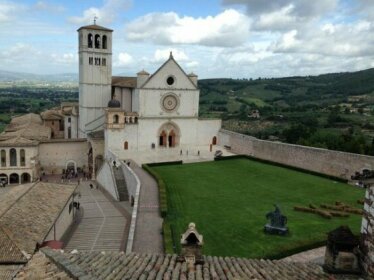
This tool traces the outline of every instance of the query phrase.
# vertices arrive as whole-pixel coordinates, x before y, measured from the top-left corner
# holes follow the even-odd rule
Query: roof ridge
[[[94,277],[88,272],[84,270],[78,265],[74,263],[68,258],[63,254],[62,254],[55,250],[45,247],[40,249],[40,251],[54,263],[58,268],[62,270],[74,279],[93,279]]]

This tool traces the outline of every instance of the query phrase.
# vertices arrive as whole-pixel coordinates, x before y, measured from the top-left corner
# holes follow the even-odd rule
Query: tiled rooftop
[[[58,280],[73,279],[63,271],[56,266],[53,262],[42,253],[38,251],[33,257],[31,261],[18,273],[14,279],[21,280],[37,280],[50,279],[50,280],[54,279]]]
[[[2,280],[13,279],[13,278],[18,272],[22,267],[22,265],[0,265],[0,280]]]
[[[44,247],[41,251],[63,270],[76,279],[134,279],[239,279],[262,279],[293,280],[291,279],[313,280],[334,279],[323,271],[320,265],[312,264],[295,263],[282,261],[261,260],[227,257],[204,257],[205,264],[200,264],[188,266],[186,262],[182,261],[175,255],[147,254],[137,254],[133,253],[127,255],[122,252],[113,252],[109,253],[101,252],[87,252],[65,253],[53,250]]]
[[[25,184],[23,185],[14,186],[8,191],[0,196],[0,217],[15,203],[17,199],[18,199],[30,189],[33,185],[34,184]]]
[[[4,258],[9,252],[9,248],[13,248],[17,247],[22,251],[28,254],[33,254],[37,243],[43,241],[57,218],[75,189],[75,186],[69,185],[63,185],[48,183],[37,183],[17,199],[15,199],[16,196],[12,197],[13,203],[0,217],[0,224],[3,231],[0,231],[0,235],[6,233],[7,236],[1,238],[5,244],[10,240],[14,242],[14,247],[0,247],[0,258]],[[3,200],[3,210],[8,206]]]

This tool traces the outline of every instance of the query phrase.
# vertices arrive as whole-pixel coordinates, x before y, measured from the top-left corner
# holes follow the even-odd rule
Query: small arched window
[[[5,167],[6,165],[6,152],[5,150],[1,150],[1,167]]]
[[[113,116],[113,122],[114,124],[118,124],[119,122],[119,117],[117,114]]]
[[[105,34],[102,39],[102,47],[103,49],[107,49],[107,37]]]
[[[26,150],[22,149],[20,151],[20,164],[21,166],[25,166],[26,159],[25,156],[25,151]]]
[[[16,149],[12,148],[11,150],[10,148],[10,166],[17,166],[17,153]]]
[[[128,150],[128,143],[126,140],[124,143],[124,150]]]
[[[88,43],[87,41],[88,45],[88,48],[92,48],[93,46],[93,36],[90,32],[88,35]]]
[[[100,35],[96,34],[95,37],[95,47],[96,49],[100,49]]]

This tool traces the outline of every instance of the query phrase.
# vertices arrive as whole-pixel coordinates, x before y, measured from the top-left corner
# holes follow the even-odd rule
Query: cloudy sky
[[[77,30],[81,25],[92,24],[94,15],[98,16],[97,24],[114,29],[113,62],[113,74],[132,75],[142,69],[152,72],[156,70],[168,56],[170,49],[186,72],[196,72],[200,78],[227,77],[237,78],[278,77],[294,75],[311,75],[331,72],[354,71],[374,67],[374,0],[274,0],[270,1],[258,0],[158,0],[68,0],[62,1],[0,0],[0,70],[45,74],[52,73],[76,73],[78,69],[77,46]]]

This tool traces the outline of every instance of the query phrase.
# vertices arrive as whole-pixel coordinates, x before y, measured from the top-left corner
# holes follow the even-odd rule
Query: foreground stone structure
[[[364,269],[369,277],[374,277],[374,235],[373,231],[374,227],[374,185],[366,190],[364,209],[364,216],[362,221],[361,234],[362,259],[362,264]]]

